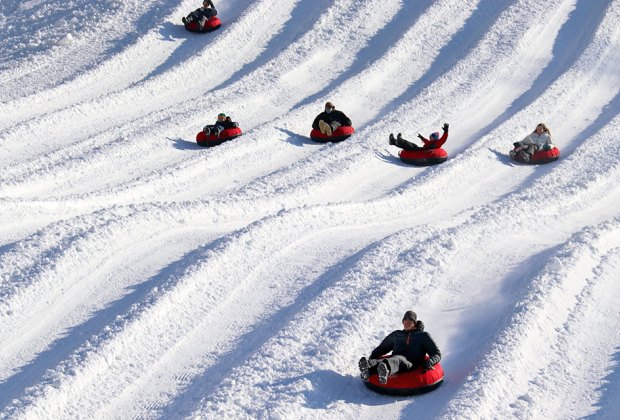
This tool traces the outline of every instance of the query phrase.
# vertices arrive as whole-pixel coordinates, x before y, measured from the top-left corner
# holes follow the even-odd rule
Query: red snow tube
[[[399,153],[400,160],[406,163],[422,166],[427,166],[437,164],[444,162],[448,159],[448,154],[444,148],[436,148],[434,149],[422,149],[413,151],[405,150],[401,150]]]
[[[332,134],[332,136],[328,136],[324,134],[322,134],[319,130],[313,129],[310,134],[310,137],[313,141],[322,143],[331,142],[339,142],[344,140],[350,137],[356,130],[351,126],[341,126],[336,129]]]
[[[514,158],[517,162],[532,164],[543,164],[552,162],[558,159],[560,155],[560,150],[556,147],[552,148],[554,149],[548,150],[540,150],[535,152],[532,156],[529,161],[525,161],[521,159],[518,153]]]
[[[196,142],[201,146],[208,147],[218,145],[226,141],[233,139],[242,135],[242,131],[241,128],[236,127],[223,130],[220,134],[220,136],[211,135],[206,135],[204,131],[200,131],[196,136]]]
[[[373,374],[369,377],[369,381],[364,383],[369,389],[382,394],[405,396],[425,393],[434,390],[442,384],[444,377],[444,372],[440,363],[434,364],[434,370],[430,370],[426,372],[422,373],[423,367],[389,376],[386,385],[379,382],[378,374]]]
[[[216,15],[208,20],[205,24],[203,29],[200,29],[200,26],[198,22],[194,21],[184,24],[186,29],[191,32],[197,32],[201,33],[213,31],[217,29],[221,26],[221,21]]]

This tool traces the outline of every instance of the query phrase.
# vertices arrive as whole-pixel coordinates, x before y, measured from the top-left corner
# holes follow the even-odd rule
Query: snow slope
[[[523,418],[620,418],[620,209],[620,0],[293,0],[216,0],[223,27],[212,34],[188,34],[179,18],[199,5],[194,2],[112,0],[2,0],[0,7],[0,333],[0,418]],[[446,381],[436,392],[413,398],[391,398],[370,393],[358,378],[357,361],[396,328],[405,310],[414,308],[442,350]],[[387,138],[390,131],[410,138],[435,131],[450,122],[449,160],[440,166],[419,168],[402,164]],[[511,163],[507,151],[543,120],[563,154],[559,161],[542,167]],[[351,117],[358,132],[340,144],[315,144],[308,137],[311,122],[329,99]],[[194,144],[195,133],[224,110],[241,123],[244,136],[207,150]]]

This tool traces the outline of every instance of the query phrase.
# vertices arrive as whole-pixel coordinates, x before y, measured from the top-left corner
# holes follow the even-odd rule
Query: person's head
[[[208,8],[206,7],[210,7],[211,3],[210,5],[210,0],[204,0],[203,3],[203,7]]]
[[[546,125],[547,124],[541,123],[539,123],[536,127],[534,131],[534,132],[538,134],[547,133],[550,135],[550,131]]]
[[[224,113],[219,113],[217,117],[218,121],[225,121],[226,119],[226,114]]]
[[[417,319],[417,315],[414,311],[410,310],[406,311],[403,317],[402,322],[405,330],[411,330],[416,328],[418,320]]]
[[[330,102],[326,102],[325,107],[325,112],[329,113],[335,109],[334,104]]]
[[[439,140],[440,136],[439,132],[434,132],[430,134],[429,139],[435,141]]]

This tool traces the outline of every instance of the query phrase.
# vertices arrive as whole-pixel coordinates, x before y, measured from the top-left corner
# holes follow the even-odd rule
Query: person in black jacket
[[[312,129],[319,130],[323,135],[332,136],[332,134],[339,126],[351,126],[352,124],[351,120],[341,111],[336,110],[334,106],[330,101],[325,104],[325,111],[319,114],[315,119],[312,125]]]
[[[205,23],[212,17],[217,16],[217,11],[212,1],[213,0],[203,0],[203,7],[197,9],[190,13],[187,17],[183,17],[182,20],[185,25],[193,21],[197,22],[199,25],[201,31],[204,27]]]
[[[441,359],[441,352],[429,333],[425,332],[423,322],[417,320],[417,314],[410,310],[404,314],[402,322],[404,329],[392,332],[384,339],[378,347],[373,350],[369,358],[363,357],[359,360],[360,377],[367,382],[370,375],[376,371],[379,376],[379,381],[383,384],[387,383],[388,377],[400,371],[406,371],[423,366],[424,371],[431,370]],[[380,358],[391,351],[392,353],[388,358]],[[426,355],[430,356],[427,360]]]
[[[226,129],[238,127],[239,126],[237,122],[233,122],[230,116],[228,116],[224,113],[218,114],[216,123],[212,125],[206,125],[203,129],[206,135],[213,135],[219,137],[222,131]]]

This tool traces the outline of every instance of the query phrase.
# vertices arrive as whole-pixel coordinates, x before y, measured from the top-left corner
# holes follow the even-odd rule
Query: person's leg
[[[523,161],[528,162],[529,162],[534,153],[539,149],[536,145],[525,145],[519,153],[519,155]]]
[[[408,151],[414,151],[422,149],[422,148],[415,144],[403,138],[402,138],[400,133],[398,133],[398,135],[395,141],[396,146]]]
[[[214,127],[213,131],[212,129],[213,134],[219,137],[221,133],[224,129],[225,128],[221,125],[217,124]]]
[[[376,367],[379,378],[379,382],[383,384],[387,383],[388,377],[395,374],[400,371],[405,371],[411,369],[413,365],[404,356],[396,355],[380,360]]]
[[[325,135],[330,136],[332,135],[332,130],[331,126],[324,121],[322,120],[319,121],[319,126],[321,133]]]
[[[387,363],[389,370],[389,375],[393,375],[400,371],[405,371],[411,369],[413,365],[409,360],[405,357],[401,355],[395,355],[383,360]]]
[[[318,123],[320,132],[325,135],[326,133],[326,128],[327,124],[322,120],[318,120],[320,121]]]

